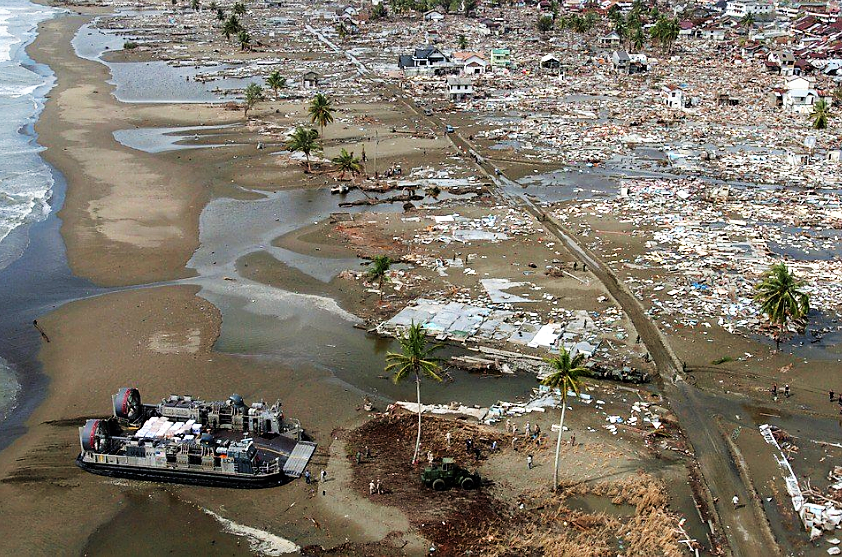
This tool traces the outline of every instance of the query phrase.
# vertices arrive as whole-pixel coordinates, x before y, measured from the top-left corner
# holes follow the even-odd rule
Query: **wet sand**
[[[287,415],[301,419],[313,437],[327,442],[336,424],[354,425],[360,418],[355,408],[360,397],[324,370],[287,367],[275,361],[218,354],[212,350],[221,326],[221,314],[212,304],[196,296],[195,285],[120,291],[72,303],[39,320],[52,342],[44,344],[40,357],[49,382],[45,399],[28,419],[28,431],[0,454],[0,496],[5,502],[0,511],[7,551],[14,554],[77,553],[112,553],[126,542],[94,533],[108,531],[111,520],[119,531],[138,519],[153,523],[168,513],[169,499],[155,498],[156,504],[135,504],[162,489],[154,484],[113,481],[82,472],[72,464],[78,451],[78,428],[87,417],[108,414],[110,394],[122,385],[137,385],[149,402],[176,391],[223,399],[233,387],[248,399],[274,396],[284,401]],[[198,216],[213,189],[202,183],[202,153],[179,164],[180,152],[155,157],[118,145],[110,132],[127,125],[158,126],[194,125],[225,112],[193,106],[189,108],[117,104],[111,96],[106,67],[77,58],[66,45],[85,18],[67,17],[46,22],[30,51],[35,59],[48,60],[59,78],[39,127],[49,160],[67,176],[68,188],[63,230],[72,270],[99,283],[113,285],[160,281],[187,275],[184,267],[198,242]],[[401,522],[394,512],[370,509],[363,515],[355,511],[355,498],[319,498],[300,481],[282,489],[255,492],[169,487],[164,490],[177,500],[175,513],[194,521],[196,534],[215,539],[222,527],[209,523],[202,507],[239,523],[290,538],[302,545],[379,540]],[[162,536],[154,546],[161,552],[183,548],[184,540]],[[326,442],[314,460],[314,467],[327,464]],[[221,547],[236,543],[222,535]]]

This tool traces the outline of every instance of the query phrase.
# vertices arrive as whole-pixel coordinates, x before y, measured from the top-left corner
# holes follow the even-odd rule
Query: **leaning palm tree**
[[[420,389],[422,375],[439,382],[443,379],[440,376],[440,359],[432,355],[441,348],[441,344],[428,346],[422,326],[413,322],[402,337],[398,337],[401,347],[401,353],[388,352],[386,356],[387,365],[385,371],[393,374],[393,380],[396,384],[411,376],[415,377],[418,409],[418,424],[417,435],[412,463],[417,463],[420,448],[422,411]]]
[[[361,173],[362,171],[362,164],[359,157],[355,157],[353,152],[349,153],[346,149],[342,148],[340,154],[332,159],[336,171],[340,172],[340,180],[344,179],[346,172],[350,172],[353,177]]]
[[[324,138],[324,130],[327,125],[333,122],[333,113],[337,110],[333,107],[332,100],[322,93],[317,93],[311,101],[308,110],[311,123],[318,125]]]
[[[262,87],[255,83],[251,83],[246,87],[245,92],[244,114],[247,119],[248,117],[248,111],[254,107],[259,102],[265,100],[265,98]]]
[[[241,50],[245,51],[246,49],[250,49],[251,37],[247,30],[243,29],[238,32],[237,39],[241,46]]]
[[[779,263],[770,267],[760,283],[755,288],[756,292],[754,298],[760,305],[761,311],[766,314],[771,324],[777,325],[778,330],[774,337],[778,351],[782,336],[786,331],[788,322],[792,319],[797,321],[805,320],[810,310],[809,294],[799,289],[806,283],[796,279],[784,263]]]
[[[279,89],[286,87],[286,78],[282,77],[279,71],[275,70],[270,74],[266,80],[266,85],[272,89],[274,94],[277,98]]]
[[[243,2],[238,2],[234,4],[233,8],[233,12],[238,15],[241,16],[245,15],[246,11],[246,8]]]
[[[815,129],[822,130],[826,129],[828,125],[829,109],[829,105],[826,100],[820,98],[813,106],[813,110],[810,116],[812,123],[812,127]]]
[[[555,459],[553,478],[553,492],[558,487],[558,474],[560,451],[567,397],[567,392],[573,392],[577,397],[580,393],[582,377],[590,375],[590,371],[582,365],[584,361],[584,355],[580,353],[572,358],[567,350],[562,347],[558,356],[546,361],[552,367],[552,373],[542,380],[541,384],[547,386],[551,389],[559,389],[561,393],[561,414]]]
[[[221,8],[217,8],[216,11],[216,16],[218,21],[222,21],[225,20],[225,13],[223,9]],[[229,39],[229,35],[225,37]]]
[[[317,145],[318,131],[312,128],[298,127],[291,136],[286,146],[292,152],[302,152],[305,156],[308,172],[311,172],[310,159],[310,154],[317,149]]]
[[[388,272],[393,261],[387,256],[375,256],[372,260],[371,265],[366,273],[367,279],[378,282],[378,287],[381,302],[383,297],[383,283],[389,280]]]

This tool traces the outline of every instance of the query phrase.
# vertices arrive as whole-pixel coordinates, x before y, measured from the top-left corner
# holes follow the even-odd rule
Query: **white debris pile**
[[[611,215],[633,224],[633,234],[647,237],[645,253],[634,258],[618,256],[608,262],[615,267],[633,270],[653,268],[667,269],[671,274],[667,280],[630,277],[628,281],[639,298],[651,300],[652,313],[674,316],[674,324],[690,327],[702,325],[709,327],[711,318],[732,333],[755,332],[765,321],[753,299],[754,288],[761,276],[772,265],[783,260],[798,277],[806,282],[804,289],[811,297],[811,306],[830,315],[842,315],[842,196],[837,192],[746,188],[714,186],[698,180],[626,180],[621,189],[622,195],[614,199],[589,201],[558,208],[555,213],[561,221],[578,220],[582,234],[594,238],[592,245],[598,247],[607,242],[585,220]]]

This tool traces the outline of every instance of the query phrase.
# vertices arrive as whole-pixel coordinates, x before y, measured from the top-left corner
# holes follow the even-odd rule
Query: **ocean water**
[[[38,23],[59,14],[60,10],[33,4],[26,0],[0,0],[0,115],[0,230],[0,269],[4,268],[20,257],[27,244],[26,224],[45,219],[50,211],[49,203],[54,182],[50,167],[40,157],[41,148],[36,143],[32,127],[43,107],[44,96],[54,83],[54,77],[47,67],[35,64],[25,53],[25,47],[35,38]],[[14,405],[19,388],[12,367],[0,357],[0,421]]]
[[[38,23],[57,14],[59,10],[36,5],[24,0],[0,0],[0,115],[0,225],[0,268],[7,266],[18,256],[25,242],[7,240],[12,231],[28,223],[45,218],[49,213],[49,201],[54,182],[50,169],[39,155],[41,149],[30,131],[43,106],[43,96],[54,83],[53,74],[45,67],[35,65],[25,52],[25,48],[35,37]]]

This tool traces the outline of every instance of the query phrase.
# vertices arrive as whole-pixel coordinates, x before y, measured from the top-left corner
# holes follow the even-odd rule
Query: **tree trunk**
[[[309,153],[305,153],[306,162],[307,166],[308,173],[310,173],[312,172],[310,163],[309,158]]]
[[[566,390],[562,395],[562,408],[559,426],[559,431],[555,456],[553,478],[553,485],[552,490],[556,492],[558,484],[558,475],[560,452],[561,443],[563,431],[563,426],[566,407]]]
[[[417,436],[413,460],[414,465],[418,460],[419,453],[420,449],[421,433],[421,425],[422,413],[420,393],[420,377],[417,373],[415,374],[416,382],[417,397],[418,411],[418,423]]]
[[[383,299],[383,290],[382,292],[383,284],[383,278],[382,274],[379,280],[378,286],[379,292],[379,296],[381,303]],[[419,440],[420,438],[420,417],[419,419]],[[419,405],[420,403],[420,390],[419,392]]]

